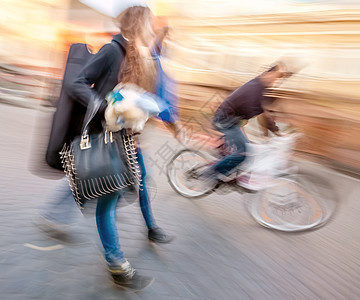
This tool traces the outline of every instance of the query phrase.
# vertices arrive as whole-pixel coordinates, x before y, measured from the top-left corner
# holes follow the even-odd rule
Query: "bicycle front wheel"
[[[202,152],[186,149],[180,151],[172,158],[167,167],[167,175],[169,183],[176,192],[185,197],[193,198],[202,196],[212,191],[216,184],[214,181],[199,178],[203,171],[211,162]]]
[[[300,174],[296,174],[276,179],[273,185],[255,195],[255,199],[250,199],[248,204],[249,212],[257,222],[266,227],[282,231],[293,232],[306,230],[318,227],[326,223],[335,211],[337,199],[334,192],[329,184],[321,179],[310,175]]]

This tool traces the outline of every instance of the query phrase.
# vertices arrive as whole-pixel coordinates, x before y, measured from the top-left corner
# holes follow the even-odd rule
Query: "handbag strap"
[[[89,124],[94,117],[98,111],[102,103],[102,101],[99,97],[95,97],[93,98],[94,100],[93,101],[89,101],[83,123],[81,134],[83,136],[87,135],[88,131],[88,128]]]

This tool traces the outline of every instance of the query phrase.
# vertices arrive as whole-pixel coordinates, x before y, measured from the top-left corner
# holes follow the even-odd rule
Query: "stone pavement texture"
[[[195,201],[183,198],[173,192],[161,170],[154,164],[163,165],[167,157],[166,152],[178,150],[180,146],[167,134],[152,127],[146,129],[143,138],[143,147],[148,159],[148,168],[153,180],[153,210],[159,225],[177,237],[173,243],[159,246],[149,243],[146,236],[147,232],[137,203],[118,209],[118,225],[121,243],[126,256],[141,273],[154,276],[156,280],[150,288],[137,293],[124,292],[114,287],[106,271],[93,214],[88,212],[74,230],[74,235],[82,238],[75,243],[65,243],[49,238],[33,224],[32,219],[37,215],[39,207],[51,199],[51,192],[57,180],[38,177],[30,172],[32,163],[35,159],[32,152],[36,134],[41,139],[43,133],[36,128],[49,126],[45,112],[0,104],[0,122],[1,126],[0,151],[1,178],[0,183],[0,299],[10,300],[35,299],[74,299],[78,300],[105,299],[212,299],[217,300],[256,299],[360,299],[360,254],[359,181],[334,172],[312,166],[317,173],[330,181],[339,197],[338,209],[333,221],[318,230],[297,234],[287,234],[266,229],[256,224],[246,212],[244,196],[235,192],[223,195],[216,193]]]

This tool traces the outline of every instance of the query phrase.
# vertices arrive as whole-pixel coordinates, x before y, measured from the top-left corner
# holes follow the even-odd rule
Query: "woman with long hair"
[[[117,20],[121,34],[115,35],[111,43],[104,45],[99,51],[84,67],[73,83],[68,84],[65,88],[74,100],[70,124],[64,124],[64,128],[68,128],[67,141],[81,134],[81,127],[89,102],[96,98],[104,100],[97,114],[89,124],[89,133],[100,133],[103,129],[104,115],[107,105],[105,97],[120,82],[125,84],[130,83],[135,84],[148,92],[155,93],[157,70],[156,63],[152,57],[150,48],[154,41],[154,33],[152,29],[152,20],[153,16],[149,8],[144,6],[133,6],[126,9]],[[96,211],[96,220],[98,231],[104,250],[104,254],[108,265],[108,269],[116,285],[133,290],[139,290],[148,286],[153,282],[153,278],[141,276],[136,272],[125,258],[120,246],[116,222],[116,208],[122,196],[107,195],[98,199]],[[148,229],[148,240],[159,243],[168,243],[173,239],[157,226],[151,210],[150,201],[146,188],[145,181],[146,173],[140,149],[137,154],[142,178],[143,186],[139,193],[140,206]],[[49,221],[57,225],[66,218],[63,213],[74,204],[74,200],[66,181],[61,180],[61,196],[47,211],[43,216]],[[63,212],[60,216],[56,216],[57,212]]]
[[[134,84],[151,93],[155,93],[158,70],[156,62],[153,56],[153,47],[157,41],[152,25],[153,16],[150,9],[138,6],[128,9],[122,14],[118,18],[119,27],[122,35],[126,41],[126,55],[121,65],[118,78],[119,82],[123,84]],[[146,186],[146,171],[139,141],[137,143],[137,156],[139,165],[141,170],[143,187],[139,194],[140,207],[147,226],[149,230],[148,235],[149,240],[159,243],[169,243],[173,238],[165,233],[161,228],[157,226],[151,210],[150,201]]]

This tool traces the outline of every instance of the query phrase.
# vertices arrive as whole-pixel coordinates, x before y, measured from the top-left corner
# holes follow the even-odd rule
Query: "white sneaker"
[[[109,267],[109,271],[113,279],[115,285],[120,288],[133,291],[139,291],[144,289],[150,286],[154,282],[154,278],[152,277],[140,275],[136,271],[126,259],[124,262],[116,266]]]

